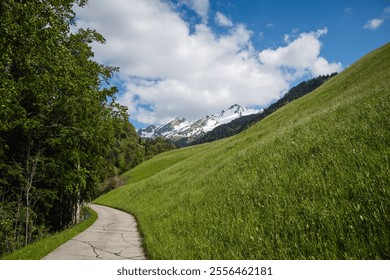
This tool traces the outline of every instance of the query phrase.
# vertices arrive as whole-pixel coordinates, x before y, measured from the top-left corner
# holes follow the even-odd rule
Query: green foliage
[[[215,142],[164,153],[138,166],[124,175],[128,180],[128,184],[99,198],[96,202],[124,210],[136,215],[149,257],[153,259],[390,259],[390,251],[390,107],[390,44],[369,54],[311,93],[279,109],[241,134]]]
[[[109,160],[117,169],[114,174],[120,174],[127,170],[132,168],[141,163],[144,159],[144,148],[139,143],[139,139],[137,134],[133,125],[128,122],[126,122],[123,127],[119,128],[116,134],[116,140],[109,154]]]
[[[79,30],[75,33],[70,33],[70,28],[74,21],[75,15],[71,8],[76,4],[84,5],[87,1],[26,1],[4,0],[0,2],[0,87],[0,208],[3,214],[1,220],[6,226],[1,229],[1,234],[8,237],[0,241],[0,256],[34,240],[51,230],[57,230],[77,222],[81,201],[90,197],[95,193],[97,183],[106,178],[107,155],[116,139],[115,135],[119,128],[123,127],[128,118],[125,108],[116,103],[114,96],[117,91],[115,87],[108,87],[106,83],[116,69],[99,64],[92,60],[93,54],[90,44],[94,42],[104,43],[104,38],[94,30]]]
[[[123,185],[125,181],[119,175],[126,171],[135,167],[144,161],[149,159],[161,153],[175,149],[177,147],[166,140],[162,138],[158,138],[151,140],[140,139],[135,130],[134,126],[128,122],[125,122],[123,127],[119,127],[116,134],[116,140],[107,157],[108,163],[106,167],[107,175],[108,179],[101,183],[96,192],[96,197],[100,195]]]
[[[141,140],[141,144],[145,147],[145,158],[148,159],[152,158],[154,156],[167,151],[173,150],[177,147],[175,145],[169,142],[162,137],[158,137],[154,139],[145,139]]]

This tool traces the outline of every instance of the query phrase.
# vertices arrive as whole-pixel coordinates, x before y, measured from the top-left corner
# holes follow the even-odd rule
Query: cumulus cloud
[[[390,13],[390,7],[385,7],[382,14],[380,17],[369,20],[368,20],[364,26],[365,29],[374,30],[378,29],[389,17]]]
[[[153,115],[144,110],[135,112],[141,122],[165,122],[176,116],[182,116],[191,119],[225,108],[235,103],[245,105],[266,104],[279,97],[280,93],[288,87],[288,85],[281,74],[276,70],[269,69],[259,64],[254,55],[250,40],[251,33],[242,25],[238,25],[227,36],[216,37],[207,26],[199,25],[193,35],[188,35],[193,43],[181,47],[188,50],[188,55],[184,60],[177,58],[173,61],[169,61],[165,63],[174,63],[177,73],[171,72],[169,77],[148,83],[131,80],[127,83],[127,92],[119,100],[126,105],[136,95],[140,96],[140,101],[144,104],[153,104]],[[161,76],[166,74],[163,70]]]
[[[232,21],[227,17],[223,14],[219,12],[217,12],[216,15],[215,20],[218,25],[226,27],[232,27],[234,25]]]
[[[377,19],[368,20],[364,26],[365,29],[375,30],[381,26],[384,23],[384,19],[379,18],[375,18]]]
[[[340,63],[329,63],[327,60],[320,56],[321,43],[319,39],[321,36],[326,34],[329,31],[325,28],[314,32],[300,34],[298,38],[290,42],[289,36],[285,36],[284,41],[289,44],[284,47],[280,47],[276,49],[267,49],[260,52],[259,57],[260,61],[265,65],[272,66],[278,68],[283,69],[285,73],[285,77],[289,80],[297,79],[302,77],[308,73],[314,76],[340,71],[342,67]]]
[[[144,123],[162,123],[178,116],[192,119],[221,110],[235,103],[245,106],[255,106],[264,107],[281,96],[289,88],[291,81],[306,74],[315,75],[333,72],[342,69],[339,63],[331,63],[319,56],[321,46],[320,37],[327,33],[326,29],[310,33],[303,33],[283,47],[261,51],[255,50],[251,42],[252,32],[242,24],[229,25],[227,34],[221,35],[215,34],[208,24],[203,21],[195,26],[194,30],[190,30],[189,24],[180,16],[178,11],[166,1],[156,0],[94,0],[89,2],[88,7],[78,10],[78,26],[96,28],[106,39],[106,45],[93,45],[97,60],[103,63],[120,67],[120,77],[125,89],[118,98],[119,102],[128,107],[132,118]],[[204,3],[197,6],[200,15],[207,17],[208,9],[208,1],[187,1],[191,3]]]

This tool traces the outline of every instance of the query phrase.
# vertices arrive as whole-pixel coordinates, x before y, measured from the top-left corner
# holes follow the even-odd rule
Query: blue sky
[[[184,117],[190,120],[219,111],[235,103],[250,107],[263,108],[278,99],[292,86],[303,80],[320,75],[342,70],[365,54],[390,41],[390,0],[295,1],[289,0],[140,0],[89,0],[88,6],[76,10],[78,16],[77,27],[93,27],[106,38],[106,45],[93,44],[96,59],[100,62],[120,67],[120,72],[111,82],[119,87],[118,101],[129,108],[132,123],[138,128],[151,124],[163,123],[177,117]]]
[[[323,56],[332,61],[341,61],[344,67],[354,62],[363,55],[388,42],[390,38],[390,10],[385,11],[390,5],[390,1],[380,0],[346,0],[332,1],[326,0],[304,1],[285,0],[281,1],[263,0],[239,0],[235,1],[211,1],[211,10],[221,11],[236,21],[245,23],[250,30],[255,31],[253,42],[258,49],[280,46],[284,34],[291,34],[295,31],[306,32],[327,27],[329,32],[321,40],[324,46],[320,51]],[[384,21],[377,29],[364,28],[368,20],[379,19]]]

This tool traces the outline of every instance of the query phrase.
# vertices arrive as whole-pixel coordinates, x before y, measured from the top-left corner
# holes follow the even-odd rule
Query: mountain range
[[[236,104],[235,104],[226,109],[211,115],[207,115],[193,121],[189,121],[184,118],[180,118],[178,117],[162,125],[158,126],[153,125],[136,131],[141,138],[146,138],[153,139],[158,137],[162,137],[181,146],[190,144],[192,142],[221,125],[229,123],[234,120],[241,117],[260,113],[264,110],[253,109]]]
[[[337,73],[322,75],[303,82],[293,87],[280,99],[266,108],[261,110],[252,109],[235,104],[228,108],[212,115],[208,115],[193,121],[189,121],[183,118],[176,118],[165,124],[158,126],[153,125],[136,131],[141,138],[154,139],[158,137],[162,137],[175,144],[179,147],[204,143],[213,141],[234,135],[254,124],[290,102],[307,94],[314,90],[327,80],[335,76]]]

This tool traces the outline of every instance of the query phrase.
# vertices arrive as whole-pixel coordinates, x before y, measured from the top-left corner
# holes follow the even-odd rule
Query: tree
[[[92,42],[104,43],[104,38],[94,30],[81,30],[70,32],[75,16],[72,9],[73,5],[85,5],[87,1],[63,0],[46,0],[40,1],[18,0],[1,0],[0,5],[0,193],[1,223],[8,226],[1,227],[0,231],[7,230],[8,240],[1,240],[0,255],[30,242],[46,231],[60,229],[78,221],[81,202],[95,193],[96,183],[106,178],[107,156],[115,140],[115,133],[128,119],[126,108],[115,102],[116,88],[109,85],[108,80],[118,68],[105,66],[93,61]]]

